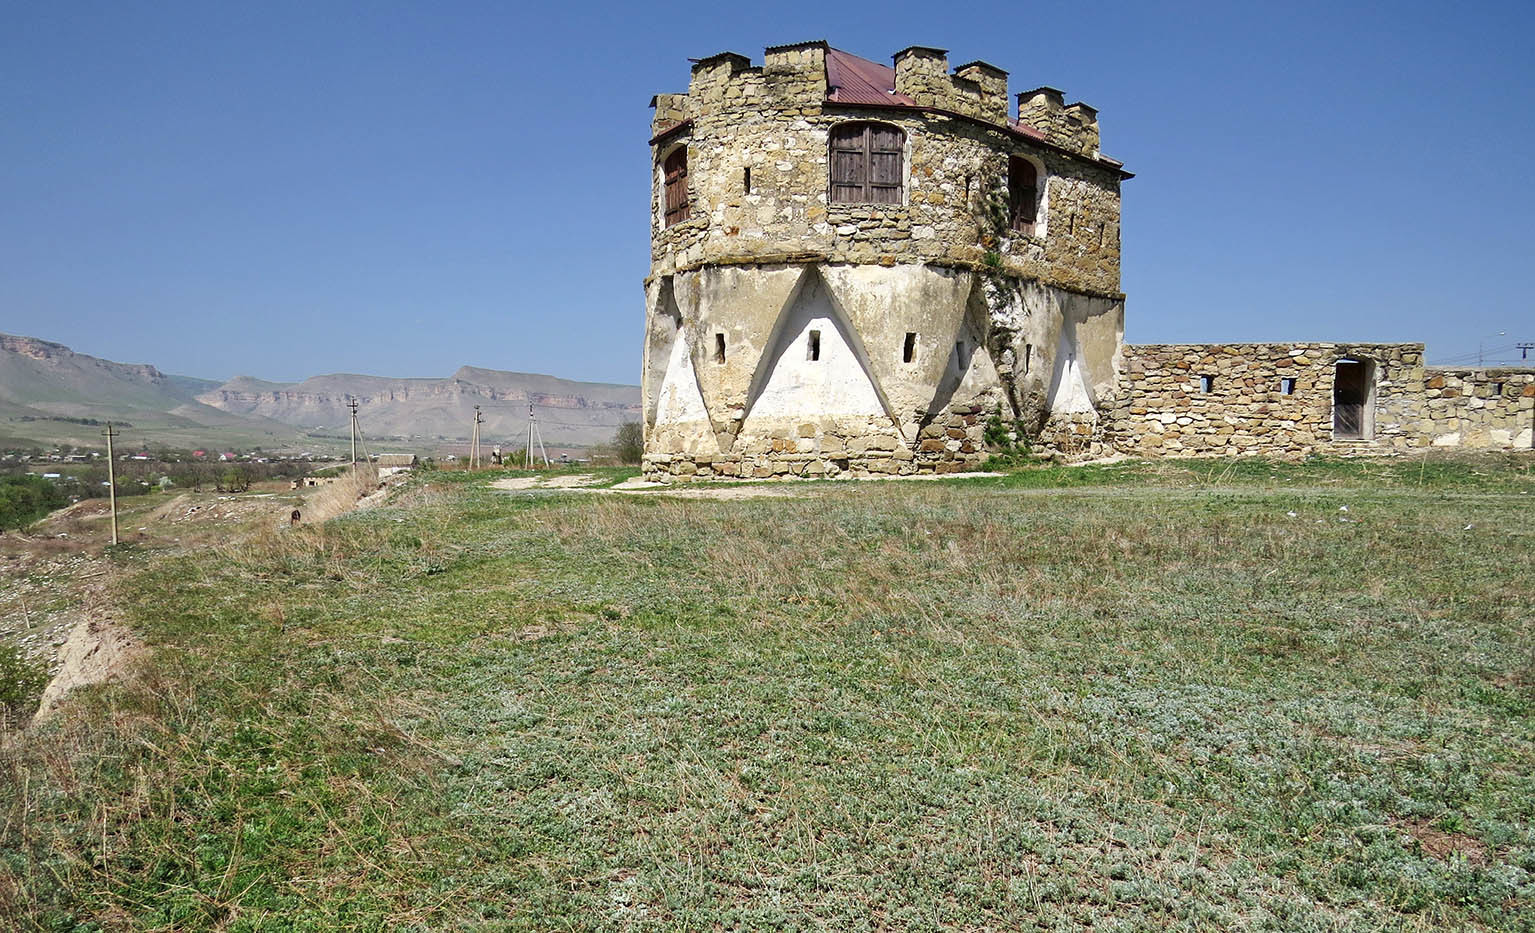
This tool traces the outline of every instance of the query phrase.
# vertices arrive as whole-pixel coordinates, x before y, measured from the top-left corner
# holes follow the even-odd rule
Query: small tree
[[[234,467],[225,472],[216,481],[216,489],[219,492],[240,493],[250,489],[250,479],[246,471],[240,467]]]
[[[630,421],[619,424],[614,440],[615,455],[621,464],[638,464],[641,460],[643,453],[643,436],[642,425],[638,422]]]

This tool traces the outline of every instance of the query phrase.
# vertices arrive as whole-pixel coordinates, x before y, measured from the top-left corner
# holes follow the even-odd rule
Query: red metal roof
[[[894,69],[841,50],[829,48],[825,55],[828,89],[828,100],[839,103],[916,106],[916,102],[908,96],[895,93],[895,78]]]
[[[829,101],[850,104],[917,106],[916,102],[907,95],[895,93],[895,78],[894,69],[838,49],[828,48],[826,54],[826,65]],[[1035,139],[1044,140],[1044,134],[1035,128],[1009,119],[1008,126],[1017,132]]]
[[[1012,129],[1022,134],[1038,140],[1045,141],[1046,137],[1042,132],[1031,126],[1022,123],[1016,120],[1010,120],[1009,125]]]

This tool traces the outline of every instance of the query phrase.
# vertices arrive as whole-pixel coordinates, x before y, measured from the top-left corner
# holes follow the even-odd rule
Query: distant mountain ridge
[[[352,397],[359,402],[359,419],[366,435],[411,440],[467,440],[476,404],[482,409],[482,441],[517,447],[526,441],[529,403],[540,422],[540,432],[546,444],[587,445],[609,442],[620,423],[641,417],[639,386],[574,381],[546,375],[511,372],[464,366],[448,378],[393,378],[354,374],[319,375],[297,383],[274,383],[242,375],[197,396],[199,401],[232,413],[256,415],[307,430],[331,434],[347,432],[350,415],[347,404]]]
[[[24,336],[0,334],[0,352],[9,355],[9,365],[0,374],[27,373],[46,382],[55,374],[71,373],[71,382],[108,381],[134,383],[180,396],[184,385],[149,364],[133,364],[119,363],[77,353],[62,344]],[[34,398],[38,393],[30,391],[16,378],[7,378],[0,382],[0,399],[16,401]]]
[[[278,422],[232,414],[197,401],[195,395],[215,382],[165,374],[152,365],[114,362],[75,352],[63,344],[25,336],[0,334],[0,434],[12,439],[51,443],[100,444],[99,430],[63,419],[123,420],[133,425],[133,442],[153,440],[168,444],[198,443],[203,440],[224,439],[250,446],[277,446],[297,442],[298,432]]]
[[[0,436],[42,442],[100,443],[93,428],[58,421],[65,418],[130,421],[135,442],[173,444],[228,443],[276,448],[307,445],[309,437],[345,437],[349,427],[348,398],[357,398],[363,434],[382,443],[397,439],[417,449],[469,438],[475,404],[481,406],[483,443],[519,447],[526,441],[529,403],[533,406],[546,445],[587,446],[609,442],[620,423],[641,418],[639,386],[572,381],[552,376],[464,366],[447,378],[395,378],[356,374],[327,374],[288,384],[241,375],[225,382],[166,374],[151,364],[118,363],[75,352],[62,344],[31,337],[0,334]]]

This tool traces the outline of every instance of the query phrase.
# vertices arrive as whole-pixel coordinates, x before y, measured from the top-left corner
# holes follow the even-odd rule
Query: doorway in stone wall
[[[1368,440],[1373,436],[1374,420],[1374,362],[1369,360],[1342,359],[1336,363],[1333,394],[1333,436],[1335,440]]]

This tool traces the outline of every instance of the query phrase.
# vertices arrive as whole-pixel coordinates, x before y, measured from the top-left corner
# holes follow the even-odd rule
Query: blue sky
[[[1289,339],[1426,340],[1431,359],[1463,358],[1535,338],[1527,280],[1535,258],[1535,188],[1522,161],[1535,151],[1535,3],[1254,4],[879,4],[879,15],[817,3],[517,4],[8,2],[0,16],[0,331],[48,337],[88,353],[216,379],[243,373],[287,381],[329,371],[441,377],[463,364],[637,383],[648,255],[648,99],[654,92],[686,90],[689,58],[735,49],[760,62],[763,46],[817,38],[878,61],[913,43],[949,48],[952,63],[982,58],[1010,71],[1013,92],[1048,83],[1099,108],[1105,152],[1128,163],[1123,230],[1127,339],[1139,342]]]

